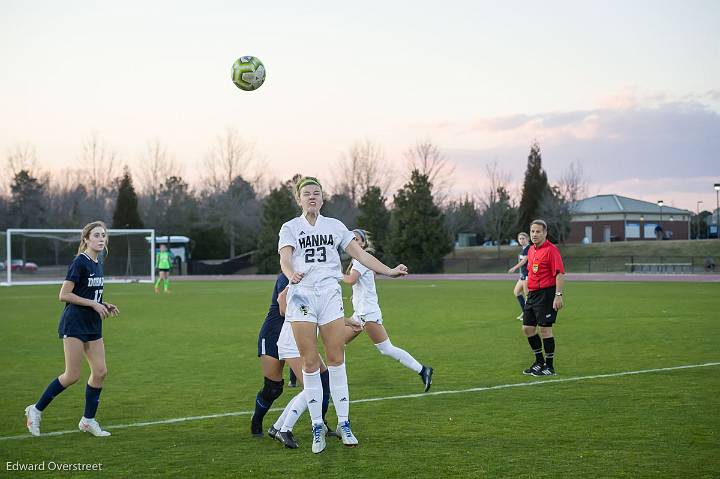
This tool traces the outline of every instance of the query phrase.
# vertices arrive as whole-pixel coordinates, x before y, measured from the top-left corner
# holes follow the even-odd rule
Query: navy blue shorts
[[[70,337],[80,339],[84,343],[101,339],[103,334],[77,334],[71,333],[69,334],[59,334],[60,339],[64,339]]]
[[[265,321],[262,326],[258,338],[258,358],[262,355],[267,355],[279,359],[278,348],[277,343],[282,329],[283,321]]]
[[[158,268],[157,272],[169,272],[170,270],[171,269],[165,268]]]
[[[527,273],[521,273],[519,277],[519,280],[523,281],[527,280]]]

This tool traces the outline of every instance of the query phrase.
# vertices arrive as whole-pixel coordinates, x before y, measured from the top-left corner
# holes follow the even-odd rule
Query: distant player
[[[433,368],[421,364],[411,355],[406,351],[393,345],[383,325],[383,319],[376,292],[374,272],[363,265],[357,260],[353,260],[343,278],[344,282],[352,286],[353,291],[352,300],[354,313],[353,318],[361,323],[368,336],[380,353],[396,360],[419,375],[424,385],[425,393],[429,390],[432,384]],[[372,253],[373,251],[370,237],[366,231],[361,229],[356,229],[352,231],[355,236],[355,241],[366,251]]]
[[[279,233],[278,249],[281,268],[290,281],[287,299],[287,311],[286,320],[292,323],[292,329],[302,360],[304,390],[312,422],[312,453],[322,453],[326,445],[322,415],[322,383],[320,377],[321,362],[317,344],[318,328],[325,349],[329,373],[331,394],[338,418],[338,431],[345,446],[356,446],[358,442],[351,429],[349,419],[349,392],[344,357],[345,336],[344,313],[341,288],[337,281],[342,278],[338,248],[343,248],[352,257],[379,273],[394,277],[407,274],[407,269],[403,264],[391,269],[361,249],[354,240],[354,236],[343,223],[335,219],[322,216],[320,212],[323,202],[322,188],[317,178],[305,177],[298,182],[296,188],[296,199],[302,210],[302,215],[283,224]]]
[[[511,273],[519,269],[520,272],[520,276],[515,285],[513,292],[517,299],[520,306],[520,315],[515,319],[522,320],[523,318],[525,303],[525,299],[528,293],[527,282],[528,269],[527,266],[527,255],[530,247],[529,236],[524,231],[518,234],[517,240],[522,250],[518,257],[518,263],[507,271]]]
[[[155,293],[159,293],[159,287],[161,280],[163,283],[163,292],[168,294],[169,282],[169,274],[174,260],[172,252],[168,251],[167,245],[161,243],[160,250],[156,255],[156,269],[158,273],[158,277],[155,283]]]
[[[553,325],[556,321],[558,311],[563,307],[564,267],[560,253],[556,246],[547,240],[547,224],[542,220],[535,220],[531,223],[530,236],[533,244],[528,251],[528,277],[527,281],[529,292],[525,307],[523,321],[523,331],[535,356],[535,362],[522,374],[537,376],[552,376],[556,375],[554,368],[555,340],[553,334]],[[543,348],[545,353],[543,358]]]
[[[33,436],[39,436],[42,413],[54,398],[71,385],[79,381],[83,354],[87,359],[91,372],[86,388],[84,413],[79,423],[79,429],[95,436],[110,436],[109,432],[103,430],[95,418],[104,381],[107,373],[104,343],[102,335],[102,321],[109,316],[117,316],[120,310],[114,305],[103,301],[103,289],[104,279],[102,263],[97,259],[100,253],[107,250],[107,228],[103,222],[97,221],[86,225],[83,229],[77,255],[70,265],[59,294],[59,299],[66,303],[58,328],[59,337],[64,341],[65,372],[51,382],[36,403],[28,406],[25,410],[27,428]]]

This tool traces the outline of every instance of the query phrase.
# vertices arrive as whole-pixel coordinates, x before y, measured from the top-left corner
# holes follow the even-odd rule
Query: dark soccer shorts
[[[279,359],[277,344],[281,329],[282,329],[283,321],[265,321],[262,326],[258,338],[258,358],[262,355],[267,355]]]
[[[553,309],[553,304],[555,297],[556,288],[553,287],[529,292],[525,305],[523,316],[523,326],[536,326],[551,327],[556,320],[557,316],[557,311]]]
[[[86,334],[70,333],[65,334],[59,334],[59,339],[65,339],[71,337],[76,338],[80,340],[85,343],[98,340],[102,338],[102,334]]]

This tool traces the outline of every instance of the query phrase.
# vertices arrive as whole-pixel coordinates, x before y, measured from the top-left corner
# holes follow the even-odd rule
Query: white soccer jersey
[[[336,219],[318,215],[315,225],[311,225],[304,216],[297,217],[283,224],[279,233],[278,251],[286,246],[292,246],[294,250],[292,256],[294,271],[306,273],[299,284],[306,286],[316,285],[331,278],[337,281],[342,278],[340,257],[338,251],[338,246],[344,249],[356,238],[342,222]]]
[[[351,269],[359,272],[360,276],[357,282],[352,287],[353,291],[352,300],[354,315],[365,315],[380,311],[375,283],[374,272],[360,263],[359,261],[353,259]]]

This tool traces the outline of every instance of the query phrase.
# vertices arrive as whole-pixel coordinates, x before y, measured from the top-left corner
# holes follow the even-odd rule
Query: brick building
[[[689,239],[691,211],[685,210],[616,195],[598,195],[578,201],[574,204],[571,222],[571,228],[568,243],[580,243],[584,240],[590,242],[629,241],[636,240],[665,239]]]

